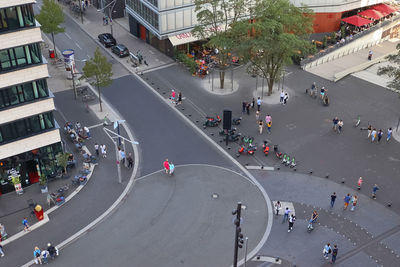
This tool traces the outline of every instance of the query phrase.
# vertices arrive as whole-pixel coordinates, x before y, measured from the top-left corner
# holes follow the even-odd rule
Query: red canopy
[[[393,7],[389,5],[383,4],[379,4],[377,5],[372,7],[372,9],[376,10],[381,13],[385,16],[386,16],[398,10],[396,9],[398,8]]]
[[[351,24],[357,26],[362,26],[373,22],[373,21],[360,17],[356,15],[353,15],[353,16],[342,19],[342,21],[347,22],[345,23]]]
[[[378,11],[373,9],[368,9],[363,11],[357,14],[364,17],[371,18],[377,20],[383,17],[384,17],[384,15]]]

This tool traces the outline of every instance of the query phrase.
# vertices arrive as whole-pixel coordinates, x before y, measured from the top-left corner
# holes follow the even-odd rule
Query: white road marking
[[[75,42],[75,44],[78,48],[82,50],[82,49],[79,45],[79,44]]]
[[[72,38],[66,33],[64,33],[68,38],[72,40]]]
[[[266,170],[270,171],[271,169],[273,172],[274,168],[275,167],[261,166],[245,166],[247,169],[252,170]]]
[[[269,262],[277,264],[282,264],[282,261],[280,259],[272,257],[264,256],[256,256],[258,257],[254,257],[251,261],[264,262]]]
[[[90,129],[91,129],[101,126],[105,125],[102,123],[100,123],[95,125],[89,126],[87,127]]]

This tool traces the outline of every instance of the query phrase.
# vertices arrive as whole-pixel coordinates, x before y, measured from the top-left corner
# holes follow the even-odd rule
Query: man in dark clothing
[[[133,162],[132,153],[129,153],[127,160],[128,160],[128,168],[132,168],[133,166]]]
[[[335,192],[333,192],[333,194],[331,196],[331,202],[330,205],[331,203],[331,208],[333,208],[336,198],[337,197]]]
[[[54,259],[56,257],[58,253],[57,254],[57,250],[53,245],[52,247],[51,243],[48,243],[47,251],[49,252],[51,258]]]
[[[338,252],[338,250],[337,245],[334,245],[334,248],[332,250],[332,255],[331,262],[332,264],[335,263]]]

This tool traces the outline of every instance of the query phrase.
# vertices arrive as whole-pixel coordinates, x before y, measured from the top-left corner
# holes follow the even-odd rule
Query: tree
[[[246,8],[248,0],[195,0],[195,8],[198,24],[193,30],[193,34],[201,39],[208,39],[207,46],[213,49],[218,49],[217,60],[218,66],[220,70],[220,88],[224,88],[224,82],[225,72],[229,59],[229,54],[234,44],[235,37],[230,33],[230,24],[234,23],[245,16],[248,9]]]
[[[52,37],[53,47],[56,52],[56,47],[55,42],[54,35],[60,33],[64,32],[66,30],[58,25],[64,22],[64,16],[63,11],[61,6],[53,0],[43,0],[43,4],[40,13],[35,17],[41,25],[41,30],[45,33],[50,33]],[[57,53],[55,53],[55,54],[57,58]]]
[[[389,55],[385,58],[392,64],[384,67],[379,67],[378,71],[378,75],[386,75],[393,79],[388,83],[388,87],[394,89],[396,92],[400,92],[400,44],[397,44],[396,49],[398,50],[397,54]]]
[[[252,19],[249,21],[239,21],[232,25],[232,31],[237,39],[237,43],[234,48],[236,52],[244,62],[249,62],[247,71],[252,74],[256,74],[266,79],[268,86],[268,95],[271,95],[274,83],[280,79],[285,66],[292,63],[292,57],[298,56],[299,53],[303,53],[307,50],[313,49],[307,38],[308,34],[312,32],[312,11],[304,7],[299,8],[290,3],[289,0],[256,0],[255,6],[252,9]]]
[[[85,62],[83,69],[83,76],[80,78],[85,78],[87,79],[94,78],[94,80],[91,84],[95,85],[98,90],[100,110],[102,113],[102,107],[101,94],[100,87],[105,87],[111,85],[112,81],[111,77],[113,76],[112,69],[112,64],[108,62],[106,57],[101,53],[98,47],[94,53],[94,57],[89,60]]]
[[[56,160],[58,165],[62,167],[65,174],[67,173],[67,168],[69,156],[69,153],[60,153],[56,155]]]

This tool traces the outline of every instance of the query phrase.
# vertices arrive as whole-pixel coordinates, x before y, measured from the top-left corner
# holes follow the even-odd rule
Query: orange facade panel
[[[316,33],[327,32],[331,32],[336,31],[340,28],[340,24],[342,15],[341,11],[337,13],[315,13],[314,16],[313,26],[315,34]]]

